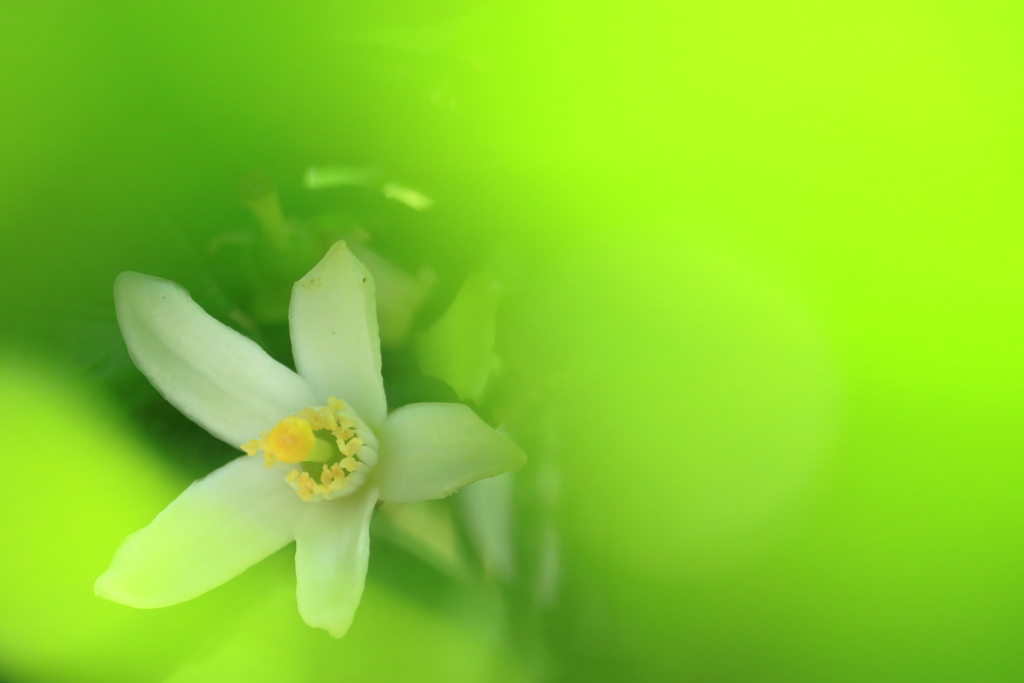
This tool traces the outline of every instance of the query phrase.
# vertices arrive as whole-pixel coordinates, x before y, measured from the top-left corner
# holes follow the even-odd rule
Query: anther
[[[356,456],[364,443],[359,437],[355,437],[344,444],[339,443],[339,451],[346,456]]]

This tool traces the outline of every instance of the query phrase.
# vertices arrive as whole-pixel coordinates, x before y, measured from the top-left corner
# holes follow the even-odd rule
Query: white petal
[[[222,584],[293,540],[295,526],[307,507],[284,481],[285,467],[265,469],[261,458],[242,456],[191,485],[146,527],[128,537],[117,550],[110,567],[96,582],[95,591],[98,596],[137,608],[153,608],[171,605],[196,597]]]
[[[469,408],[461,404],[441,403],[408,404],[390,414],[378,435],[380,443],[379,460],[375,476],[382,500],[393,502],[408,502],[445,497],[462,487],[475,481],[517,469],[525,463],[526,456],[516,445],[486,424]]]
[[[350,403],[361,417],[375,430],[383,421],[387,411],[382,379],[379,335],[375,307],[374,283],[367,269],[352,254],[342,241],[336,243],[320,262],[294,286],[289,314],[293,352],[297,370],[313,386],[322,402],[329,396],[335,396]]]
[[[186,290],[173,282],[133,272],[124,272],[115,282],[115,298],[118,321],[133,361],[168,401],[212,434],[236,447],[270,429],[285,416],[316,403],[316,397],[305,380],[267,355],[256,343],[212,318],[193,302]]]
[[[300,614],[308,625],[325,629],[334,637],[341,638],[347,632],[362,596],[369,554],[369,526],[378,493],[374,487],[368,487],[355,495],[334,501],[309,504],[308,510],[296,527],[296,557],[297,601]]]

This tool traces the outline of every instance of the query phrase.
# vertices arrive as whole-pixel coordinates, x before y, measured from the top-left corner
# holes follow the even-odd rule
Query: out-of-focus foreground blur
[[[0,681],[364,681],[814,681],[1019,681],[1024,675],[1024,228],[1024,5],[1010,1],[722,2],[315,0],[110,3],[0,1],[0,527]],[[167,406],[130,362],[114,318],[112,288],[116,273],[130,269],[180,281],[207,310],[291,362],[278,301],[262,279],[273,267],[254,267],[261,228],[237,190],[251,175],[273,185],[287,219],[358,243],[425,293],[385,342],[385,380],[393,403],[457,395],[520,442],[531,462],[517,475],[429,507],[378,511],[365,595],[351,631],[340,642],[303,624],[296,611],[291,546],[197,600],[161,610],[139,611],[94,598],[91,586],[125,536],[144,525],[189,483],[233,457],[231,451]]]

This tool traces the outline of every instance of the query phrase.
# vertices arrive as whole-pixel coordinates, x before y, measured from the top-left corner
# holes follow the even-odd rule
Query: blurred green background
[[[808,2],[338,1],[102,3],[0,0],[0,468],[0,679],[7,681],[1017,681],[1024,677],[1024,307],[1024,134],[1024,6],[1017,2]],[[165,406],[130,364],[113,315],[113,277],[126,268],[177,280],[214,314],[227,319],[232,301],[208,255],[217,236],[258,229],[235,191],[239,178],[258,168],[274,178],[286,213],[309,218],[340,213],[368,229],[381,253],[412,271],[425,262],[438,272],[438,293],[416,319],[425,330],[497,244],[517,255],[516,277],[498,313],[495,349],[510,377],[505,398],[478,406],[491,420],[511,423],[532,461],[516,480],[518,578],[503,584],[484,572],[456,579],[388,540],[374,540],[367,591],[350,634],[341,642],[303,625],[295,610],[289,548],[199,600],[146,613],[94,599],[91,586],[124,536],[145,524],[192,479],[217,467],[231,452]],[[437,201],[422,212],[356,187],[310,191],[301,181],[308,166],[371,166]],[[407,350],[390,367],[410,367]]]

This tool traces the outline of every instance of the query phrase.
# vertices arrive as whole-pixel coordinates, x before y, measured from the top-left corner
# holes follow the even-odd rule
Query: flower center
[[[308,502],[337,499],[353,493],[365,480],[377,460],[377,440],[368,427],[346,403],[331,396],[327,406],[308,407],[283,419],[267,433],[242,445],[242,449],[251,457],[262,450],[268,468],[280,463],[300,465],[290,469],[284,479],[303,500]]]

